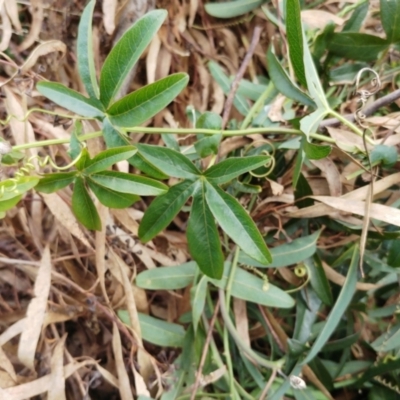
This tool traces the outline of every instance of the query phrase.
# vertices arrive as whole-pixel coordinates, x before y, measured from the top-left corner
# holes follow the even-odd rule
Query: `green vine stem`
[[[221,134],[226,137],[235,136],[240,136],[249,135],[257,133],[262,134],[276,134],[295,135],[300,136],[304,135],[300,130],[287,128],[256,128],[233,130],[214,130],[210,129],[178,128],[165,128],[143,127],[132,127],[134,128],[124,129],[124,132],[152,134],[162,134],[162,133],[183,135],[192,134],[203,134],[214,135]],[[14,146],[12,150],[17,151],[33,148],[47,146],[63,144],[67,144],[71,141],[68,139],[52,139],[48,140],[38,141],[30,143]],[[327,136],[315,133],[311,133],[310,137],[317,140],[333,144],[336,144],[336,140]],[[102,136],[102,131],[91,132],[91,133],[79,136],[80,141],[84,141],[96,138]]]

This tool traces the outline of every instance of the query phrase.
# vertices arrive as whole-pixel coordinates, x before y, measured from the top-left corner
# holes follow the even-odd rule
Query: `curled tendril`
[[[307,269],[303,266],[297,266],[294,270],[295,275],[300,278],[302,278],[307,275]]]
[[[37,155],[31,156],[15,174],[13,178],[8,179],[8,182],[11,182],[13,184],[7,188],[4,184],[0,186],[0,200],[4,195],[6,193],[11,193],[16,191],[18,185],[24,177],[29,176],[31,172],[35,170],[35,166],[34,161],[36,161],[38,166],[42,168],[48,165],[50,165],[55,169],[59,171],[67,170],[77,163],[82,156],[83,152],[81,151],[78,156],[67,165],[61,167],[56,165],[53,160],[49,156],[41,157]]]
[[[263,280],[263,284],[262,289],[263,291],[267,291],[269,288],[269,280],[267,275],[263,273],[258,269],[253,266],[247,265],[243,267],[247,268],[246,269],[253,272],[257,275]]]
[[[369,97],[377,93],[381,88],[381,83],[380,78],[377,72],[370,68],[363,68],[358,72],[356,80],[356,92],[359,96],[359,102],[361,103],[360,107],[356,110],[355,114],[355,118],[358,123],[362,126],[366,116],[362,111]],[[361,76],[366,72],[371,73],[375,76],[371,81],[372,86],[372,90],[360,89],[360,84]]]
[[[273,170],[275,166],[275,149],[271,142],[266,139],[261,139],[253,142],[249,145],[250,146],[245,147],[244,154],[245,154],[252,148],[256,147],[255,145],[259,143],[268,144],[272,150],[270,153],[268,150],[262,150],[262,152],[261,153],[265,155],[270,156],[270,160],[264,167],[269,169],[264,173],[262,174],[256,174],[256,173],[252,171],[248,172],[253,176],[257,178],[263,178],[268,176]]]
[[[296,269],[300,269],[305,270],[305,272],[303,276],[307,276],[307,279],[298,287],[290,290],[286,290],[286,293],[294,293],[301,290],[303,288],[308,285],[311,275],[309,268],[308,269],[307,265],[303,265],[302,267],[296,267],[295,269],[295,273],[297,277]]]

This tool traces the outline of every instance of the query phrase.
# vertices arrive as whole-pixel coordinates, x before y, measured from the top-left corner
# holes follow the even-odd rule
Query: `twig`
[[[204,345],[200,362],[196,375],[196,379],[190,399],[190,400],[194,400],[195,399],[197,390],[199,386],[203,368],[205,363],[207,353],[209,345],[211,340],[213,328],[218,314],[220,302],[218,298],[214,311],[209,327],[207,334],[206,340]]]
[[[223,112],[222,123],[222,129],[224,129],[228,121],[234,98],[240,82],[249,63],[252,57],[256,47],[259,41],[262,29],[259,25],[254,28],[252,39],[248,50],[238,71],[231,85],[231,88],[226,100]]]
[[[387,105],[392,103],[400,98],[400,88],[391,93],[378,99],[368,106],[362,110],[365,116],[369,116],[371,115],[380,108]],[[338,125],[341,122],[336,118],[331,118],[325,120],[320,123],[319,129],[327,128],[326,127]],[[355,121],[355,114],[347,114],[343,117],[351,122]]]
[[[261,394],[260,395],[259,400],[264,400],[268,393],[270,388],[276,377],[277,372],[274,368],[268,381]]]

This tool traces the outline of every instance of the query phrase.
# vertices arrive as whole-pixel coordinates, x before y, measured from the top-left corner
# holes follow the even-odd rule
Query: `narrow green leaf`
[[[202,174],[186,156],[172,149],[164,147],[141,144],[137,145],[140,154],[152,164],[167,175],[179,178],[188,179],[197,178]]]
[[[256,169],[267,164],[271,160],[270,156],[250,156],[246,157],[232,157],[225,160],[207,169],[203,175],[207,178],[208,181],[214,184],[220,184],[228,182],[237,177],[245,173]]]
[[[318,354],[330,337],[339,323],[348,306],[349,305],[356,290],[357,276],[357,270],[359,263],[359,251],[358,246],[355,245],[350,265],[345,282],[325,324],[304,360],[302,361],[302,365],[306,365]]]
[[[29,176],[25,176],[20,178],[16,182],[10,179],[5,180],[0,182],[0,191],[1,195],[0,200],[5,201],[14,198],[23,194],[37,185],[39,181],[39,177]]]
[[[101,152],[88,162],[82,172],[87,175],[103,171],[112,166],[116,163],[130,158],[137,152],[137,148],[131,145],[127,146],[115,147]]]
[[[197,265],[194,261],[175,266],[160,267],[143,271],[144,272],[139,273],[136,279],[136,284],[139,288],[151,290],[168,290],[183,289],[193,282],[193,279],[197,269]]]
[[[396,240],[391,240],[390,242],[388,256],[387,261],[388,265],[389,265],[395,268],[399,268],[400,266],[400,262],[399,241],[398,239]]]
[[[22,196],[23,195],[18,195],[16,196],[15,196],[6,200],[3,200],[3,198],[0,198],[0,213],[3,213],[10,209],[11,209],[21,200]]]
[[[39,182],[35,187],[37,191],[47,193],[52,193],[61,189],[67,186],[72,183],[76,175],[76,172],[64,172],[60,173],[46,174]]]
[[[81,116],[92,118],[100,118],[104,116],[103,108],[101,104],[97,99],[87,98],[75,91],[61,84],[53,82],[44,82],[42,81],[37,83],[37,90],[43,95],[60,106]]]
[[[270,249],[271,256],[273,261],[267,265],[260,263],[241,252],[239,258],[240,263],[261,268],[279,268],[297,264],[314,255],[317,249],[317,241],[320,235],[321,231],[317,231],[311,235],[292,240],[292,242],[275,247]]]
[[[225,74],[220,66],[215,61],[211,61],[208,63],[208,67],[212,76],[215,80],[221,87],[225,95],[229,94],[231,87],[231,83],[229,78]],[[245,116],[249,113],[250,109],[249,104],[244,97],[236,93],[234,98],[233,103],[236,108],[241,114]]]
[[[313,205],[314,204],[314,200],[310,198],[306,197],[308,196],[312,196],[313,194],[311,187],[308,182],[307,180],[302,173],[300,173],[295,190],[294,194],[295,196],[296,206],[300,208],[305,208]]]
[[[294,188],[297,187],[301,174],[302,168],[305,158],[305,152],[304,152],[301,147],[300,149],[297,153],[294,169],[293,175],[292,182]],[[306,139],[302,139],[302,143],[304,140]]]
[[[103,171],[98,173],[90,175],[90,179],[99,185],[118,192],[142,196],[157,196],[164,193],[168,190],[167,186],[155,180],[146,177],[115,171]]]
[[[363,23],[368,13],[369,4],[368,0],[363,3],[359,4],[357,8],[355,8],[351,16],[346,22],[342,30],[342,32],[358,32],[362,26]]]
[[[212,214],[206,202],[205,195],[205,186],[203,182],[194,195],[191,211],[187,228],[187,235],[189,250],[193,258],[197,263],[201,271],[206,275],[212,278],[220,279],[223,272],[224,257],[221,249],[221,245],[217,228]]]
[[[294,100],[311,107],[316,107],[314,101],[296,85],[283,68],[270,47],[267,53],[268,72],[271,79],[276,89],[281,93],[287,97]]]
[[[389,43],[385,40],[377,36],[354,32],[344,32],[342,33],[337,33],[333,34],[331,40],[328,44],[328,49],[334,54],[338,56],[354,60],[369,61],[373,61],[377,59],[379,53],[385,50],[389,47]]]
[[[74,126],[71,135],[68,154],[73,159],[77,158],[78,156],[81,152],[83,147],[79,139],[79,137],[83,132],[83,128],[82,121],[78,119],[74,121]]]
[[[75,163],[75,167],[76,167],[78,171],[82,171],[90,161],[90,156],[87,148],[86,147],[81,150],[81,156],[77,162]]]
[[[87,228],[91,230],[101,230],[101,221],[95,206],[85,186],[84,180],[80,177],[76,177],[72,198],[72,210],[79,222]]]
[[[140,313],[138,313],[139,322],[143,339],[148,342],[159,346],[168,347],[181,347],[183,343],[185,335],[185,331],[182,326],[174,323],[170,323],[148,315]],[[118,316],[124,324],[130,325],[130,320],[128,312],[125,310],[118,310]]]
[[[380,0],[380,9],[382,26],[385,31],[387,39],[390,43],[395,43],[400,41],[400,2],[393,0]]]
[[[146,14],[138,20],[135,23],[121,38],[108,55],[102,67],[100,78],[100,99],[103,104],[107,108],[119,91],[125,79],[132,68],[151,41],[154,36],[164,21],[167,15],[167,10],[154,10]]]
[[[131,145],[126,135],[118,131],[116,127],[111,124],[108,118],[103,119],[103,133],[106,144],[108,148],[112,148],[122,146]],[[145,159],[137,152],[135,155],[127,160],[129,163],[143,172],[147,175],[153,178],[161,180],[168,178],[168,176],[163,173]]]
[[[200,280],[196,285],[191,288],[190,293],[191,302],[192,308],[192,325],[195,332],[197,331],[197,327],[204,309],[207,292],[208,279],[206,276],[202,276]],[[222,266],[223,268],[223,263]]]
[[[114,103],[107,111],[111,123],[116,126],[127,128],[137,126],[149,119],[162,110],[170,103],[171,103],[187,84],[189,79],[187,74],[183,73],[177,73],[166,77],[158,81],[143,87],[131,93]]]
[[[237,200],[217,187],[212,185],[206,181],[206,197],[207,203],[219,225],[227,234],[246,254],[263,264],[267,264],[272,262],[272,258],[263,238],[251,218]]]
[[[167,227],[183,206],[196,188],[197,182],[186,180],[171,187],[167,193],[158,197],[154,200],[146,211],[139,226],[139,236],[142,241],[146,242],[150,240],[154,237],[161,231]]]
[[[308,159],[313,160],[317,160],[322,159],[326,157],[331,153],[332,149],[332,147],[328,145],[316,145],[316,144],[305,141],[303,145],[303,149]]]
[[[93,181],[89,178],[87,182],[89,186],[92,191],[103,205],[110,208],[114,208],[118,209],[127,208],[140,199],[140,197],[136,195],[125,193],[118,192],[99,185]]]
[[[309,258],[305,260],[305,265],[307,266],[310,273],[310,279],[311,285],[318,296],[325,305],[330,306],[333,304],[333,298],[330,285],[324,270],[320,259],[318,255],[315,253],[313,258]]]
[[[290,308],[294,306],[295,302],[291,296],[279,288],[240,268],[237,268],[233,281],[232,288],[232,296],[248,301],[270,307],[285,308]],[[223,275],[221,279],[209,279],[217,288],[225,289],[228,279],[231,266],[231,262],[225,262]]]
[[[388,331],[384,333],[371,343],[372,348],[379,353],[385,353],[389,352],[393,350],[400,350],[400,324],[396,325],[391,327]]]
[[[303,36],[301,19],[300,14],[301,10],[299,0],[286,0],[286,31],[289,49],[290,60],[297,78],[303,86],[307,86],[307,82],[305,72],[305,68],[303,58]]]
[[[395,360],[388,360],[381,363],[377,365],[374,364],[364,372],[356,383],[357,386],[362,387],[361,385],[366,382],[370,383],[375,376],[380,376],[386,373],[391,373],[399,369],[400,369],[400,357]],[[378,399],[385,399],[382,397]]]
[[[266,0],[235,0],[233,1],[222,2],[210,3],[206,3],[204,7],[207,13],[213,17],[225,19],[232,18],[243,15],[249,12],[262,5]]]
[[[81,16],[78,29],[77,48],[78,70],[83,83],[90,97],[95,98],[99,98],[99,90],[96,75],[93,50],[92,29],[93,10],[97,0],[91,0],[85,8]]]

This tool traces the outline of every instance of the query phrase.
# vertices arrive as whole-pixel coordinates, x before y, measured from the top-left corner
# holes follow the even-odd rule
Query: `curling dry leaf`
[[[65,389],[65,382],[63,362],[64,358],[63,355],[64,351],[64,347],[67,334],[64,335],[58,342],[55,347],[50,361],[51,371],[51,384],[48,393],[48,400],[66,400]]]
[[[32,14],[32,18],[29,32],[23,42],[19,45],[18,50],[20,52],[24,51],[37,41],[39,40],[39,35],[41,31],[42,24],[43,18],[43,0],[31,0],[30,3],[31,7],[30,8],[30,13]]]
[[[129,378],[125,367],[122,347],[121,340],[118,328],[116,324],[117,323],[113,323],[113,333],[112,344],[114,356],[117,372],[119,383],[119,389],[120,395],[122,400],[133,400],[132,390],[131,390]]]
[[[51,279],[51,259],[49,247],[45,247],[34,286],[34,297],[31,301],[28,307],[27,312],[25,328],[21,335],[18,348],[18,358],[25,366],[34,371],[34,363],[35,353],[41,332],[46,311],[48,297],[50,289]]]

